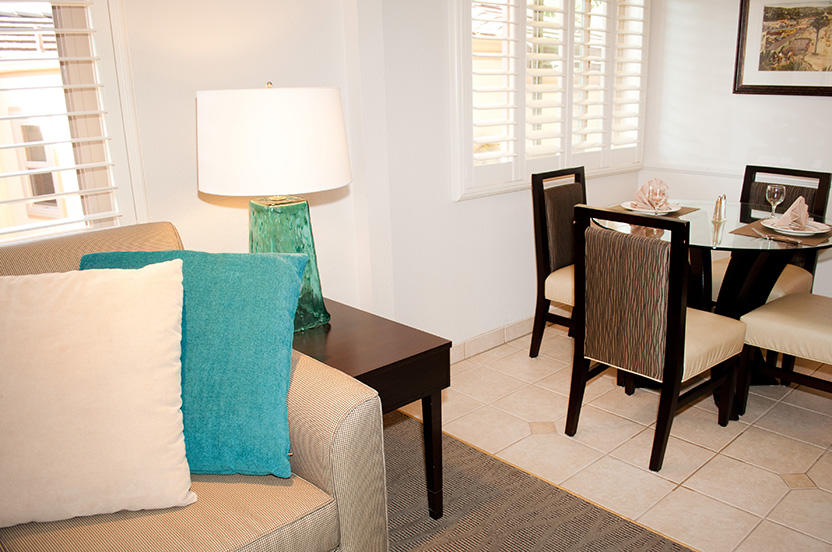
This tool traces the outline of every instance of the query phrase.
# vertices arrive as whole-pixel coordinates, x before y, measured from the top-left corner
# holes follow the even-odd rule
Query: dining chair
[[[772,183],[784,184],[786,191],[785,200],[777,207],[776,212],[784,212],[799,196],[803,196],[809,208],[809,215],[817,220],[825,218],[832,177],[832,173],[809,171],[795,169],[750,165],[746,167],[740,198],[740,201],[758,206],[762,209],[767,209],[765,194],[767,186]],[[785,295],[811,292],[816,261],[816,252],[802,253],[793,260],[794,264],[787,265],[768,297],[768,301],[772,301]],[[729,262],[728,257],[712,262],[712,299],[715,303]]]
[[[660,396],[649,468],[655,472],[661,469],[674,415],[682,408],[705,395],[717,391],[719,425],[726,426],[731,413],[739,356],[744,345],[745,327],[742,322],[705,311],[687,308],[689,223],[675,218],[640,215],[578,205],[575,209],[575,304],[573,311],[574,354],[565,433],[573,437],[576,432],[587,381],[609,366],[659,382]],[[628,223],[635,234],[604,227],[605,221]],[[682,386],[709,370],[711,376],[681,393]],[[652,230],[646,233],[632,224]],[[592,368],[590,360],[600,363]],[[600,223],[590,225],[591,219]]]
[[[784,184],[786,190],[785,199],[777,207],[776,212],[782,213],[801,195],[809,207],[809,213],[816,221],[825,219],[832,178],[832,173],[820,172],[786,168],[749,165],[746,166],[740,198],[741,202],[757,206],[761,209],[768,209],[765,195],[767,186],[772,183]],[[773,301],[787,295],[811,292],[817,259],[817,253],[813,251],[797,253],[786,266],[769,294],[767,301]],[[712,302],[716,302],[730,259],[722,258],[712,262]],[[782,365],[787,370],[793,370],[794,356],[783,354]],[[778,354],[769,352],[769,362],[776,362]]]
[[[751,376],[754,348],[760,348],[828,364],[832,363],[832,298],[806,293],[789,295],[767,303],[741,317],[747,328],[742,362],[738,380],[736,406],[738,414],[743,414],[746,407]],[[795,383],[832,393],[832,382],[785,368],[779,368],[769,359],[755,368],[766,375],[780,379],[783,384]]]
[[[572,319],[549,311],[553,303],[565,310],[570,310],[574,302],[573,253],[573,206],[586,202],[584,166],[532,174],[531,183],[536,264],[537,295],[529,357],[538,357],[546,322],[552,322],[572,328]]]

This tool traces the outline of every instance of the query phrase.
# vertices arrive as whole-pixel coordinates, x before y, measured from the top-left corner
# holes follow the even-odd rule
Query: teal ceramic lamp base
[[[295,332],[327,324],[330,318],[323,301],[314,243],[310,222],[308,203],[302,198],[291,196],[275,196],[250,200],[250,252],[306,253],[309,261],[303,276],[301,289],[295,319]]]

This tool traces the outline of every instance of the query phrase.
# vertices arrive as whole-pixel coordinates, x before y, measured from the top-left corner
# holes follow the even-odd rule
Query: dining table
[[[669,201],[682,209],[676,213],[667,213],[662,216],[674,216],[689,222],[689,253],[690,267],[688,287],[688,306],[714,312],[737,319],[765,303],[778,278],[788,263],[797,261],[812,264],[818,251],[832,247],[832,233],[804,238],[773,232],[759,223],[749,226],[756,221],[764,221],[770,217],[770,207],[740,202],[725,202],[725,212],[721,222],[714,222],[715,200],[686,200]],[[712,252],[730,252],[730,260],[715,301],[712,305]],[[627,225],[605,222],[604,225],[623,231],[630,231]]]
[[[772,230],[761,224],[770,218],[770,206],[727,201],[723,222],[714,222],[715,201],[695,200],[682,200],[675,202],[684,208],[696,209],[678,217],[690,223],[689,249],[690,271],[688,303],[691,307],[709,310],[711,306],[712,288],[712,251],[730,252],[730,260],[713,308],[714,312],[737,319],[765,303],[777,280],[789,262],[801,262],[813,271],[817,252],[832,247],[832,233],[801,237]]]

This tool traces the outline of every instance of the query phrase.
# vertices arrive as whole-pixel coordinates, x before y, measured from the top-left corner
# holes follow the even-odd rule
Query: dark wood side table
[[[421,398],[424,429],[424,444],[429,515],[436,520],[443,515],[442,488],[441,410],[441,390],[450,386],[450,341],[326,298],[325,304],[332,317],[329,324],[294,334],[293,348],[352,376],[378,391],[384,414]]]

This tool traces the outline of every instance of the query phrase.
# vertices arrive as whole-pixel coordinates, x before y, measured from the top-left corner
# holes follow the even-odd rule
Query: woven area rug
[[[656,551],[684,551],[688,549],[476,450],[443,434],[444,516],[439,520],[430,519],[427,509],[421,423],[394,411],[384,417],[384,434],[386,459],[391,552],[412,551],[462,552],[467,551],[588,551]]]

